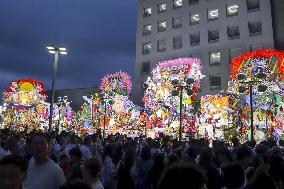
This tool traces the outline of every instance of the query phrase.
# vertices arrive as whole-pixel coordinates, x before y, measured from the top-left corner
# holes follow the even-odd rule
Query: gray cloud
[[[45,46],[48,44],[63,44],[69,49],[69,55],[60,58],[60,62],[58,70],[58,79],[57,88],[66,88],[91,87],[98,86],[102,77],[106,74],[120,70],[129,72],[133,77],[134,73],[135,53],[136,17],[136,2],[132,0],[119,1],[115,0],[104,1],[100,0],[51,0],[45,1],[27,0],[23,1],[19,0],[9,1],[1,1],[0,13],[0,92],[7,88],[8,84],[13,80],[24,78],[29,78],[36,79],[44,83],[50,88],[51,80],[51,72],[53,57],[47,53]]]

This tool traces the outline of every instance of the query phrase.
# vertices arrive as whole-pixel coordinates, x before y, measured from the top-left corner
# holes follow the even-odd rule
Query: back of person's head
[[[239,163],[235,162],[230,163],[226,164],[222,167],[222,168],[224,184],[228,189],[233,189],[242,187],[244,185],[245,179],[244,171]]]
[[[161,178],[160,183],[158,188],[161,189],[170,189],[174,188],[181,189],[199,189],[206,188],[205,183],[206,185],[207,179],[205,175],[201,170],[201,169],[191,164],[180,164],[176,163],[167,168],[164,172]]]
[[[91,145],[92,144],[92,140],[91,136],[85,136],[84,139],[84,144],[87,145]]]
[[[246,189],[262,189],[260,188],[267,189],[276,189],[275,183],[271,176],[270,176],[266,173],[264,172],[260,172],[262,173],[256,173],[256,175],[254,175],[252,179],[248,182]]]
[[[175,154],[170,154],[168,158],[169,161],[168,165],[172,164],[178,161],[178,156]]]
[[[135,149],[136,148],[128,147],[125,152],[124,155],[124,161],[125,165],[127,165],[132,166],[136,158],[136,154]]]
[[[155,153],[154,159],[154,163],[153,168],[159,168],[157,167],[162,168],[165,166],[165,157],[163,153],[157,153],[156,155]]]
[[[22,157],[13,155],[8,155],[10,156],[5,156],[0,162],[0,188],[7,189],[19,189],[21,188],[24,181],[25,181],[27,170],[27,163]]]
[[[145,145],[145,147],[144,145],[141,151],[141,159],[144,161],[149,160],[151,157],[151,151],[149,147]]]
[[[268,153],[268,148],[264,145],[262,144],[260,144],[255,147],[255,151],[258,156],[262,156],[266,155],[267,151]]]
[[[231,140],[234,147],[239,147],[240,143],[238,138],[237,137],[233,137],[235,138],[231,138],[233,139]]]
[[[72,148],[69,152],[70,157],[75,157],[79,160],[83,159],[82,158],[82,152],[79,147],[76,147]]]
[[[89,185],[84,182],[80,180],[73,180],[75,181],[68,182],[61,186],[60,189],[92,189]]]
[[[47,143],[48,145],[50,143],[50,139],[48,135],[45,133],[39,132],[37,132],[33,134],[31,138],[31,142],[32,142],[36,139],[39,138],[44,139]]]
[[[213,151],[211,148],[205,148],[203,149],[202,149],[199,160],[199,165],[202,167],[207,167],[213,164],[213,157],[214,159],[213,154],[214,156]]]
[[[242,145],[241,147],[237,148],[236,152],[236,156],[237,160],[241,161],[242,160],[247,157],[250,157],[252,154],[252,152],[250,148],[246,145]]]
[[[274,180],[278,183],[280,182],[281,178],[281,174],[282,170],[281,170],[283,162],[282,157],[278,155],[272,155],[269,160],[269,173]]]
[[[24,172],[28,171],[27,170],[27,166],[28,168],[27,162],[22,157],[14,155],[10,155],[3,157],[0,161],[0,166],[3,165],[14,165],[18,167]]]
[[[94,178],[98,177],[102,167],[100,160],[99,160],[95,158],[90,158],[92,159],[87,159],[84,164],[84,169],[85,167],[87,171],[88,169],[88,171],[91,177],[92,176]]]
[[[198,154],[196,150],[194,149],[196,148],[191,147],[189,149],[188,147],[187,154],[187,155],[190,159],[191,160],[193,161],[197,158]]]
[[[112,157],[113,155],[114,148],[113,144],[107,144],[104,149],[104,157],[108,156]]]

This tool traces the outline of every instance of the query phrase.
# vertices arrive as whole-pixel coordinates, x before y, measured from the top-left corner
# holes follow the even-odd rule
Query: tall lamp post
[[[250,119],[251,123],[250,124],[250,130],[251,134],[250,139],[253,140],[254,140],[254,123],[253,110],[254,112],[253,105],[253,86],[257,86],[257,91],[261,93],[265,92],[267,88],[267,86],[260,83],[263,83],[267,76],[267,75],[262,68],[258,68],[258,70],[255,76],[253,78],[252,74],[248,79],[244,73],[240,73],[237,75],[237,79],[241,85],[239,87],[239,93],[244,93],[248,90],[246,89],[249,88],[248,92],[249,92],[250,99],[249,104],[250,102],[250,113],[251,111]]]
[[[190,96],[193,94],[192,85],[194,84],[195,80],[192,78],[187,78],[187,80],[185,81],[180,81],[177,79],[172,80],[172,84],[174,88],[172,92],[173,97],[174,96],[178,96],[179,94],[179,109],[180,107],[179,116],[179,123],[180,121],[179,128],[179,140],[181,143],[182,139],[182,111],[183,95],[183,91],[186,90],[187,95]]]
[[[66,55],[67,53],[66,49],[65,47],[61,47],[47,46],[47,51],[48,49],[49,53],[54,54],[53,74],[52,87],[52,96],[50,108],[49,123],[49,132],[53,131],[52,130],[52,123],[53,107],[55,95],[55,87],[56,77],[57,69],[59,58],[59,54]]]

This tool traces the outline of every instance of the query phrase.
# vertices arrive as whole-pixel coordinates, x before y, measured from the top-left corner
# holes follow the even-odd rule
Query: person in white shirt
[[[42,134],[38,134],[33,137],[32,141],[33,157],[30,161],[28,166],[27,177],[27,178],[24,184],[24,189],[59,189],[61,185],[65,184],[65,177],[63,172],[61,168],[54,162],[52,160],[48,158],[49,150],[49,146],[48,141],[46,136]]]
[[[102,182],[100,180],[101,162],[97,159],[93,158],[86,160],[83,167],[82,168],[82,176],[84,181],[89,184],[92,188],[93,189],[104,189]]]
[[[92,158],[92,155],[90,149],[88,148],[84,145],[80,145],[76,135],[73,135],[72,137],[71,135],[71,139],[69,144],[67,144],[64,150],[65,155],[66,154],[69,154],[69,151],[75,147],[79,147],[82,153],[82,160],[84,161],[90,158]]]

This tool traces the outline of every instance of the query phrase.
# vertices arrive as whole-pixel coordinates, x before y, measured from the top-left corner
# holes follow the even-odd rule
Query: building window
[[[229,49],[229,55],[230,61],[234,58],[242,54],[242,49],[240,48],[236,48],[232,49]]]
[[[173,37],[173,49],[181,49],[182,47],[182,36],[175,36],[177,37]]]
[[[227,16],[231,16],[238,15],[238,5],[236,4],[232,5],[227,5]]]
[[[200,33],[193,33],[195,34],[190,34],[190,46],[196,46],[200,44]]]
[[[212,65],[216,65],[221,64],[221,52],[219,51],[215,52],[210,52],[209,55],[209,64]]]
[[[198,0],[189,0],[189,4],[191,5],[196,4],[200,1]]]
[[[142,49],[142,53],[143,55],[150,54],[151,48],[152,47],[151,42],[146,42],[148,43],[143,43]]]
[[[162,40],[158,40],[157,43],[157,50],[158,52],[162,52],[166,51],[166,39],[160,39]]]
[[[210,9],[212,10],[208,10],[208,19],[209,21],[218,19],[219,14],[218,9]]]
[[[260,22],[250,22],[248,23],[249,31],[249,35],[251,36],[260,35],[262,32],[262,23]]]
[[[150,16],[152,13],[152,8],[151,7],[147,7],[145,8],[144,9],[143,16],[145,17],[146,16]]]
[[[166,30],[167,28],[167,22],[165,21],[159,21],[158,24],[158,32],[162,32]]]
[[[255,11],[259,10],[260,6],[260,0],[246,0],[247,8],[248,12]]]
[[[158,6],[158,13],[165,12],[167,7],[167,4],[165,3],[159,3]]]
[[[198,13],[194,13],[196,14],[190,14],[190,25],[197,24],[199,23],[200,18],[200,14]]]
[[[175,29],[183,27],[182,26],[182,17],[173,17],[172,21],[173,19],[173,28]]]
[[[219,40],[219,30],[208,30],[208,42],[211,43],[218,42]]]
[[[182,7],[183,1],[181,0],[173,0],[173,8],[181,8]]]
[[[150,72],[150,63],[148,60],[147,62],[143,62],[142,65],[141,73],[144,75],[148,75]]]
[[[227,27],[227,31],[228,39],[232,40],[230,39],[239,39],[240,35],[239,26],[229,26]]]
[[[209,76],[210,88],[212,90],[220,90],[221,88],[221,76],[219,75],[211,75]]]
[[[256,51],[262,49],[264,49],[264,45],[251,45],[250,50],[252,51]]]
[[[143,35],[147,35],[151,34],[152,29],[151,24],[147,24],[149,25],[144,25],[143,28]]]

